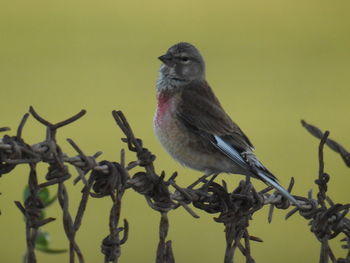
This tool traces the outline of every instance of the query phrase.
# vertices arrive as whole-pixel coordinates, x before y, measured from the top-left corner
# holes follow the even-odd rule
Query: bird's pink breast
[[[157,96],[158,103],[155,118],[155,124],[161,125],[166,119],[170,117],[173,101],[172,97],[167,94],[162,93],[158,93]]]

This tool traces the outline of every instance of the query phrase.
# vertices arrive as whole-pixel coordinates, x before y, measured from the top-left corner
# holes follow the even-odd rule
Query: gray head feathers
[[[163,62],[160,68],[160,75],[158,81],[158,90],[168,89],[180,86],[186,84],[188,84],[193,81],[205,81],[205,63],[200,53],[196,47],[189,43],[181,42],[176,44],[169,48],[167,52],[158,58]]]

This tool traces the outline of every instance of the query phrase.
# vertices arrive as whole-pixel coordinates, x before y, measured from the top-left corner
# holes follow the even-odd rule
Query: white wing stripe
[[[235,161],[241,162],[240,163],[240,165],[247,166],[247,164],[237,150],[235,150],[232,146],[228,144],[218,136],[214,135],[214,137],[217,142],[217,146],[228,156]]]

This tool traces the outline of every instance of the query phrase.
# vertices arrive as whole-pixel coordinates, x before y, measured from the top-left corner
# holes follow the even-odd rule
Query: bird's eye
[[[181,57],[181,61],[187,63],[185,62],[189,62],[189,58],[187,57]]]

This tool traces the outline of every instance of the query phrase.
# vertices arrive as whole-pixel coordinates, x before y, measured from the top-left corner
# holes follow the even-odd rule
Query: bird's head
[[[163,62],[160,69],[160,73],[166,78],[171,81],[184,84],[188,83],[192,81],[199,81],[205,79],[205,63],[200,53],[194,45],[185,42],[181,42],[176,44],[169,48],[167,52],[158,58]]]

